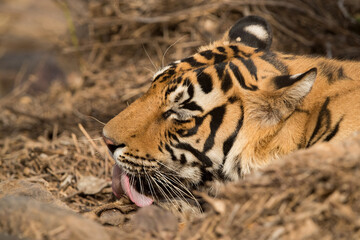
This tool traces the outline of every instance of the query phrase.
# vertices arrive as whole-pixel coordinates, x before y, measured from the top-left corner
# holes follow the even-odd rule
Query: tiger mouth
[[[121,198],[121,195],[125,193],[130,199],[135,204],[140,207],[143,207],[151,205],[153,203],[153,199],[146,194],[147,191],[141,190],[137,190],[137,184],[132,183],[131,181],[132,177],[127,174],[126,174],[124,170],[116,164],[115,164],[113,168],[112,185],[112,189],[114,194],[117,198]]]
[[[187,187],[180,181],[184,180],[179,178],[174,179],[172,175],[168,176],[162,173],[161,177],[149,173],[146,175],[133,175],[126,172],[122,167],[117,164],[113,165],[112,188],[114,194],[117,199],[121,198],[124,194],[128,196],[132,202],[136,204],[139,207],[143,207],[148,206],[154,203],[167,202],[172,202],[177,200],[181,200],[191,205],[200,205],[191,191],[192,187]]]

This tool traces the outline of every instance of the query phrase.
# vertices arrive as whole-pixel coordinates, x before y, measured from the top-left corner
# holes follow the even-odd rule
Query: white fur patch
[[[117,148],[114,152],[113,157],[117,165],[118,164],[120,166],[125,166],[130,169],[134,169],[137,167],[134,167],[130,164],[127,163],[122,160],[121,161],[121,157],[125,157],[125,159],[129,161],[139,165],[143,165],[145,167],[152,167],[157,166],[157,163],[155,162],[145,161],[137,159],[133,157],[127,155],[126,157],[124,156],[128,149],[127,147],[122,147],[124,148]]]
[[[179,99],[179,103],[180,102],[183,100],[188,98],[189,97],[188,95],[187,88],[188,90],[187,86],[179,85],[174,92],[171,93],[169,97],[170,102],[175,102],[175,98],[177,97],[179,93],[183,92],[183,96]]]
[[[298,98],[299,100],[308,94],[310,91],[311,90],[316,78],[316,74],[317,73],[313,72],[306,75],[306,76],[297,83],[295,83],[295,86],[290,89],[289,90],[288,94],[294,98]],[[293,78],[293,79],[297,77],[302,74],[296,74],[294,75],[293,75],[289,78]]]
[[[238,42],[242,41],[241,40],[241,37],[237,37],[236,40]]]
[[[313,85],[314,81],[311,81],[311,79],[307,80],[306,78],[306,81],[301,82],[294,87],[290,89],[288,94],[294,98],[298,98],[299,100],[305,96],[309,93]]]
[[[157,79],[155,78],[157,77],[163,73],[171,67],[169,66],[167,66],[158,71],[154,74],[153,79]]]
[[[247,141],[246,137],[241,135],[241,131],[237,137],[235,141],[226,158],[227,158],[223,168],[224,173],[232,180],[236,181],[240,179],[240,177],[237,171],[237,170],[239,166],[238,165],[242,164],[242,160],[238,159],[239,153],[241,153],[242,152],[244,147],[247,143]],[[247,172],[248,170],[249,169],[244,169],[242,165],[242,172]]]
[[[245,27],[244,30],[253,35],[259,39],[265,41],[269,36],[267,31],[263,26],[259,25],[252,25]]]
[[[213,88],[211,92],[207,94],[205,94],[201,88],[197,83],[194,87],[195,87],[195,93],[193,98],[192,101],[196,102],[198,105],[204,109],[210,109],[218,104],[219,99],[223,98],[223,93],[217,88]]]
[[[123,155],[124,151],[124,148],[117,148],[114,152],[113,157],[116,162],[120,162],[119,159],[120,156]]]
[[[300,74],[291,75],[290,78],[291,79],[295,79],[301,75],[303,73],[298,73]]]

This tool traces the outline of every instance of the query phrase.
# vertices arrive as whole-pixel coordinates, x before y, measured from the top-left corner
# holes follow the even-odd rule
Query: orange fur
[[[201,48],[198,53],[179,62],[173,63],[162,73],[156,76],[149,91],[104,126],[104,136],[115,144],[124,146],[122,159],[116,159],[118,164],[126,168],[129,174],[141,174],[141,166],[153,166],[160,171],[162,165],[172,170],[181,180],[188,187],[209,181],[214,183],[218,181],[237,180],[252,169],[265,165],[272,160],[301,148],[309,147],[319,142],[342,140],[354,131],[360,130],[360,62],[332,60],[321,57],[299,56],[270,51],[271,38],[266,39],[271,33],[265,21],[256,17],[250,18],[238,22],[221,40]],[[243,26],[255,26],[248,34]],[[267,29],[267,35],[260,35]]]

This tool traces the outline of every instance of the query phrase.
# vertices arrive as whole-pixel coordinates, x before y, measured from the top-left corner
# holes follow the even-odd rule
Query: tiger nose
[[[114,154],[115,150],[119,148],[124,148],[125,146],[125,144],[119,144],[115,143],[112,139],[109,138],[104,135],[103,134],[103,139],[111,153]]]

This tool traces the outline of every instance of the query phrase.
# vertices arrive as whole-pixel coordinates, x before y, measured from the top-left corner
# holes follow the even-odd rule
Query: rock
[[[69,209],[67,205],[54,197],[42,184],[32,182],[24,180],[11,180],[5,181],[0,183],[0,198],[3,198],[7,196],[22,196],[39,201],[45,203],[52,203],[56,205],[64,208]]]
[[[64,209],[52,204],[41,202],[25,196],[7,196],[0,199],[0,232],[9,234],[23,238],[36,239],[61,239],[84,240],[93,239],[106,240],[110,239],[104,228],[99,224],[83,217],[69,210]]]
[[[111,185],[105,179],[101,179],[94,176],[83,176],[78,180],[77,185],[78,190],[86,194],[90,195],[95,194],[99,192],[104,188]]]
[[[151,234],[158,237],[162,239],[170,239],[174,238],[178,229],[178,221],[176,217],[172,213],[154,205],[151,206],[140,208],[137,212],[132,218],[131,223],[135,229]]]

